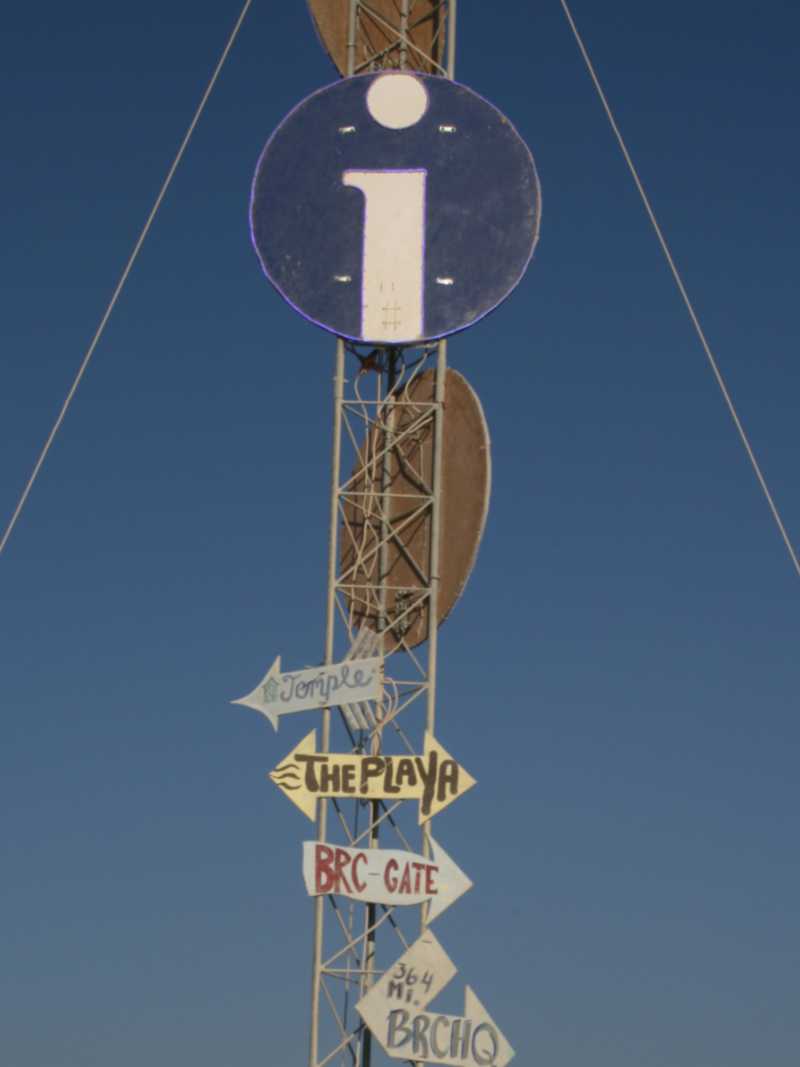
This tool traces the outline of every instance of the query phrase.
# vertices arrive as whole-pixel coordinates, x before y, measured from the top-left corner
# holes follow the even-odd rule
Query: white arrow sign
[[[418,905],[429,899],[428,923],[432,921],[472,886],[472,882],[431,836],[432,857],[428,859],[410,852],[392,849],[357,849],[317,842],[303,842],[303,872],[307,890],[310,895],[337,893],[358,901],[391,905]]]
[[[277,731],[280,715],[347,703],[380,699],[383,685],[383,660],[379,657],[364,659],[351,659],[339,664],[328,665],[282,674],[280,656],[278,656],[258,686],[248,694],[231,702],[255,709],[265,716]]]
[[[470,987],[466,987],[464,1013],[462,1017],[398,1008],[391,1009],[385,1021],[385,1036],[379,1032],[376,1036],[389,1056],[394,1059],[417,1060],[460,1067],[507,1067],[515,1052]]]
[[[381,1040],[381,1026],[385,1030],[386,1017],[395,1005],[408,1005],[414,1009],[424,1009],[457,973],[457,969],[431,930],[426,930],[397,961],[392,968],[384,973],[359,1002],[356,1007],[370,1030]]]
[[[387,1054],[394,1059],[429,1062],[457,1067],[507,1067],[515,1052],[470,987],[466,987],[463,1016],[455,1016],[426,1011],[428,1004],[456,973],[456,969],[429,929],[367,993],[356,1005],[356,1009]]]

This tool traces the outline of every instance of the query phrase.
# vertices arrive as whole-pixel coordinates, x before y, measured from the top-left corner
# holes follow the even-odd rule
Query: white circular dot
[[[367,107],[371,115],[380,125],[392,129],[402,129],[412,126],[418,122],[426,112],[428,104],[428,94],[422,82],[411,74],[393,74],[380,75],[372,83],[367,94]]]

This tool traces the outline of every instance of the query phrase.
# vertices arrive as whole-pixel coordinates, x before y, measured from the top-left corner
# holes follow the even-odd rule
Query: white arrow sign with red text
[[[456,973],[456,968],[429,929],[418,940],[356,1005],[356,1010],[387,1054],[393,1059],[428,1062],[459,1067],[507,1067],[515,1052],[470,987],[466,987],[463,1016],[456,1016],[426,1011],[427,1006]]]
[[[309,895],[336,893],[358,901],[391,905],[415,905],[431,901],[427,921],[431,922],[472,886],[472,882],[431,836],[432,857],[428,859],[410,852],[392,849],[359,849],[317,842],[303,842],[303,873]]]

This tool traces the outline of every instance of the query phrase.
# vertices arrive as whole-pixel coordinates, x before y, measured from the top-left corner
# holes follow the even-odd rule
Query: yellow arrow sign
[[[419,824],[425,822],[474,785],[475,781],[443,748],[430,733],[425,733],[424,756],[333,754],[316,753],[316,731],[312,730],[268,777],[287,795],[312,822],[316,819],[316,802],[318,798],[351,797],[359,799],[419,799]]]

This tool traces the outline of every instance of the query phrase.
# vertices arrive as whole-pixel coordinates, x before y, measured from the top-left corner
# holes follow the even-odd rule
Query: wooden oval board
[[[441,34],[443,44],[444,27],[440,24],[437,4],[429,0],[420,0],[413,6],[406,37],[411,46],[406,47],[405,62],[401,61],[400,47],[401,39],[399,6],[395,0],[372,0],[369,11],[362,6],[359,10],[359,20],[356,28],[355,73],[402,67],[427,73],[443,73],[442,69],[427,57],[436,56],[437,42]],[[348,75],[347,48],[350,0],[307,0],[313,22],[321,43],[340,73],[344,76]],[[439,49],[438,63],[442,63],[443,50]]]
[[[433,399],[434,372],[427,371],[412,381],[395,406],[394,433],[399,442],[390,450],[388,468],[389,495],[387,511],[398,534],[389,545],[386,564],[386,612],[390,623],[384,638],[384,655],[404,646],[412,648],[428,637],[428,601],[402,618],[423,587],[418,574],[428,575],[431,537],[430,507],[418,515],[431,484],[433,463],[433,427],[430,420],[419,430],[404,436],[404,431],[421,417]],[[437,615],[441,625],[462,593],[474,565],[487,516],[491,477],[490,440],[479,398],[461,374],[449,368],[446,375],[440,540],[440,584]],[[340,546],[340,571],[344,585],[367,588],[344,589],[354,630],[364,625],[378,632],[381,628],[377,592],[379,557],[375,550],[380,536],[381,461],[376,459],[382,435],[376,428],[360,450],[360,463],[355,469],[343,507],[344,515]]]

